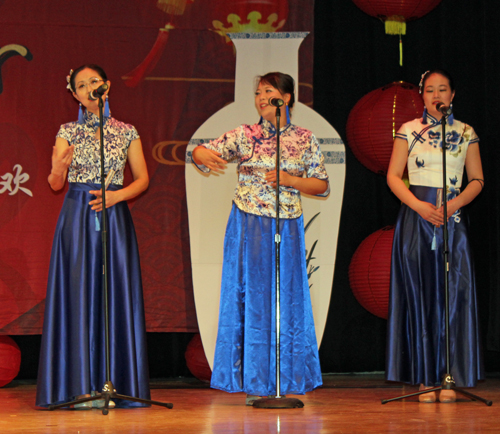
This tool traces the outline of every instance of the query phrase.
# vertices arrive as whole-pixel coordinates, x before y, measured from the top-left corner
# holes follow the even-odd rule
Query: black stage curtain
[[[474,252],[486,367],[487,372],[500,372],[500,327],[499,260],[498,249],[500,234],[499,211],[500,195],[496,175],[499,161],[495,133],[499,118],[500,34],[498,1],[492,0],[444,0],[432,11],[420,19],[407,23],[407,34],[403,37],[404,65],[399,65],[398,36],[385,35],[383,22],[364,13],[350,0],[315,0],[314,108],[335,127],[346,144],[346,181],[332,297],[327,325],[320,353],[323,372],[384,371],[386,321],[367,312],[356,301],[349,286],[348,267],[352,256],[358,246],[368,235],[389,224],[394,224],[400,204],[387,187],[385,178],[366,169],[354,156],[347,143],[346,124],[351,109],[367,93],[394,81],[403,81],[418,84],[422,73],[429,69],[440,68],[448,70],[455,80],[456,94],[454,101],[454,117],[473,126],[479,136],[485,182],[485,188],[479,197],[468,206],[471,224],[471,239]]]

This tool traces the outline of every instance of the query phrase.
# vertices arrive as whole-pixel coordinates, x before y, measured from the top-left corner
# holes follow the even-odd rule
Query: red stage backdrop
[[[46,286],[53,232],[65,192],[54,193],[46,182],[51,166],[51,153],[60,124],[76,120],[78,105],[66,88],[66,74],[83,63],[97,63],[105,69],[111,82],[110,105],[113,116],[136,126],[142,139],[151,180],[148,191],[130,203],[138,235],[145,295],[147,330],[154,332],[195,332],[197,327],[192,288],[184,174],[184,150],[190,137],[209,116],[233,100],[235,56],[233,47],[224,34],[229,32],[311,31],[300,50],[300,93],[302,102],[312,104],[313,1],[307,0],[141,0],[104,1],[100,0],[54,0],[43,2],[28,0],[0,0],[0,334],[41,334]]]

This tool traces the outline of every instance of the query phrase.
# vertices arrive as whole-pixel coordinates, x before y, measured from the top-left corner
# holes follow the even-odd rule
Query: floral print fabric
[[[266,173],[275,169],[276,157],[276,128],[269,122],[263,119],[258,124],[250,125],[243,125],[226,133],[217,139],[202,145],[208,148],[221,153],[225,161],[237,160],[238,168],[238,184],[235,191],[234,201],[238,208],[244,212],[260,216],[275,217],[275,188],[265,180]],[[288,123],[280,132],[281,169],[294,176],[303,177],[313,177],[328,181],[328,177],[324,164],[324,159],[317,140],[309,130]],[[280,218],[296,218],[302,215],[302,208],[299,191],[291,187],[280,186]],[[328,196],[329,189],[319,196]],[[207,172],[207,168],[200,166],[200,170]]]
[[[67,140],[69,144],[75,146],[72,162],[68,170],[68,182],[101,184],[100,169],[100,139],[95,137],[98,130],[99,120],[93,113],[85,112],[83,125],[76,122],[71,122],[61,126],[57,136]],[[131,141],[140,138],[134,126],[116,120],[111,117],[107,117],[104,124],[104,135],[105,173],[109,173],[110,169],[114,169],[115,173],[111,183],[117,185],[123,185],[124,171],[129,146]]]

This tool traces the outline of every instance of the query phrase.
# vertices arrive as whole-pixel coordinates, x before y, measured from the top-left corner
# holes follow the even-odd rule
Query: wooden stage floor
[[[382,405],[381,400],[416,391],[415,387],[386,383],[381,375],[324,375],[324,386],[304,396],[296,396],[306,405],[301,409],[259,409],[243,405],[246,397],[243,393],[231,394],[211,389],[195,380],[169,380],[152,382],[152,399],[174,404],[173,410],[155,406],[150,408],[132,409],[113,409],[105,417],[100,410],[61,410],[50,411],[35,409],[34,404],[36,387],[34,383],[14,382],[0,390],[0,433],[143,433],[224,434],[233,433],[256,434],[279,433],[293,434],[314,433],[463,433],[500,432],[500,376],[489,378],[470,392],[494,402],[490,407],[478,401],[471,401],[460,394],[456,403],[448,404],[423,404],[415,397]]]

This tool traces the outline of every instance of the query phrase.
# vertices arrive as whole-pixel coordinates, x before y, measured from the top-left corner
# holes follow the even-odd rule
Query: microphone
[[[284,105],[284,101],[282,99],[276,98],[269,98],[268,104],[275,107],[280,107]]]
[[[105,83],[93,90],[89,93],[89,96],[88,96],[90,100],[96,100],[104,95],[104,93],[108,90],[109,86]]]
[[[436,109],[446,116],[450,114],[451,114],[451,109],[448,105],[447,107],[443,102],[438,102],[436,105]]]

